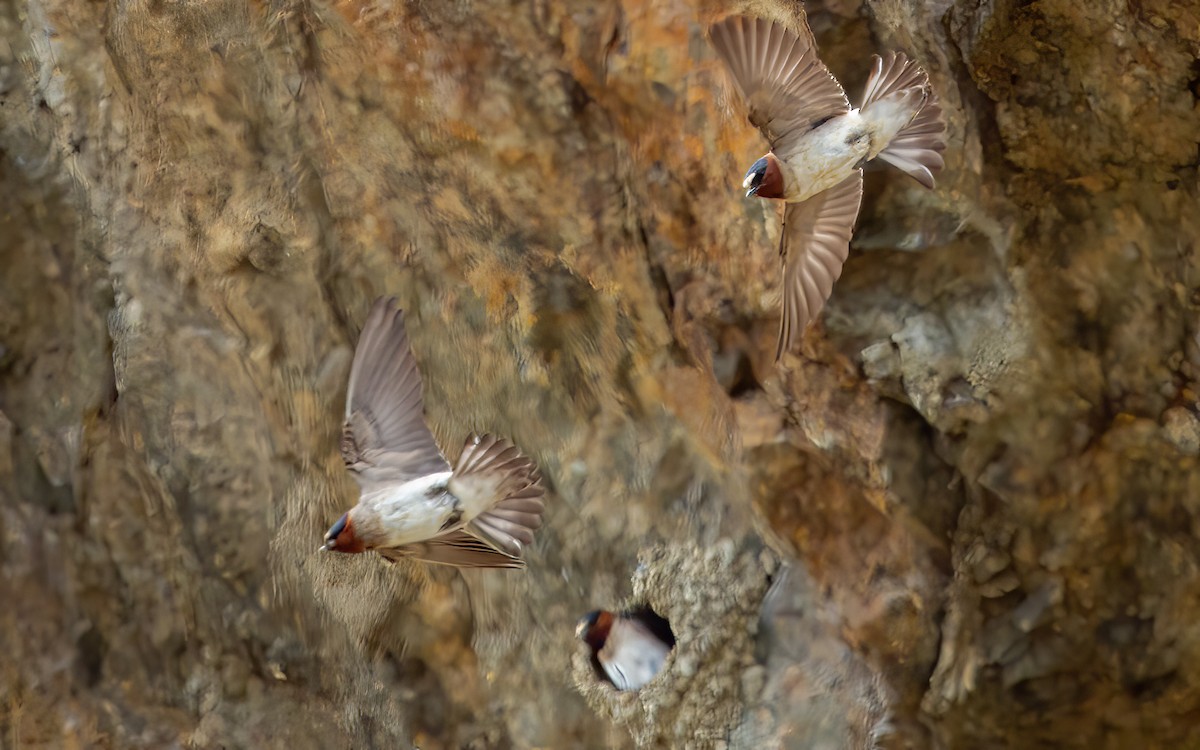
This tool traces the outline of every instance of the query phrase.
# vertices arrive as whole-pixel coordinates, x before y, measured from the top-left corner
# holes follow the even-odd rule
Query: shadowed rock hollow
[[[0,733],[5,747],[401,747],[1176,748],[1200,746],[1199,598],[1200,185],[1200,10],[1179,1],[827,0],[806,7],[824,59],[857,101],[874,50],[905,49],[928,69],[948,115],[947,167],[932,193],[893,170],[870,172],[850,260],[824,314],[780,369],[771,364],[778,316],[777,207],[740,196],[741,173],[766,146],[740,113],[704,29],[737,9],[796,23],[799,4],[564,0],[382,3],[27,0],[0,4],[0,588]],[[373,298],[391,292],[407,310],[432,428],[452,459],[472,430],[504,433],[540,462],[550,488],[547,518],[524,573],[466,573],[315,553],[323,531],[356,497],[336,445],[351,348]],[[670,619],[679,643],[661,678],[634,696],[595,681],[572,628],[587,609],[647,603]]]

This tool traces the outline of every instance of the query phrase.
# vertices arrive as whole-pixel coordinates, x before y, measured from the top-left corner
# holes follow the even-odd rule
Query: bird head
[[[346,553],[359,553],[364,552],[366,548],[364,542],[356,535],[353,521],[349,512],[341,516],[337,522],[331,527],[325,536],[321,551],[332,551]]]
[[[742,185],[746,190],[746,197],[755,196],[766,199],[778,199],[783,197],[784,193],[783,177],[777,157],[772,153],[768,153],[753,164],[747,172]]]
[[[576,637],[585,642],[594,650],[598,650],[603,647],[613,623],[613,614],[605,610],[597,610],[588,613],[579,620],[575,633]]]

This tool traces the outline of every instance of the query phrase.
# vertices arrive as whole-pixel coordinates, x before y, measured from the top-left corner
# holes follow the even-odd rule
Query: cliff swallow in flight
[[[362,330],[351,367],[341,445],[344,462],[360,486],[360,501],[330,528],[320,549],[353,554],[373,549],[392,561],[405,557],[460,567],[489,568],[523,568],[522,548],[532,542],[544,511],[544,491],[537,466],[508,441],[487,435],[468,440],[453,470],[442,454],[424,420],[421,377],[407,340],[403,317],[393,298],[376,301]]]
[[[749,110],[749,119],[770,142],[770,151],[751,166],[743,181],[747,196],[783,200],[786,206],[779,250],[783,261],[783,311],[775,360],[791,349],[807,325],[818,315],[842,270],[861,200],[863,165],[876,157],[904,171],[931,190],[935,173],[943,167],[943,116],[925,72],[899,51],[882,58],[876,55],[860,108],[852,109],[844,91],[817,56],[814,38],[804,19],[800,36],[767,20],[735,16],[714,25],[709,31],[713,46],[728,67]]]
[[[667,621],[648,609],[617,614],[606,610],[591,611],[578,622],[575,635],[591,648],[593,665],[619,690],[637,690],[649,682],[658,674],[676,641]]]

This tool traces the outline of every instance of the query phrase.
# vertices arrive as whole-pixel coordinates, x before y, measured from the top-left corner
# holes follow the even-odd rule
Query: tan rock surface
[[[765,146],[740,115],[703,30],[739,7],[794,22],[801,6],[761,0],[745,5],[679,0],[364,3],[26,0],[0,3],[0,590],[0,742],[5,747],[718,747],[1200,747],[1199,616],[1200,184],[1200,10],[1186,1],[832,0],[807,4],[824,59],[855,99],[874,51],[901,47],[925,64],[949,114],[947,166],[934,193],[891,171],[870,172],[852,256],[824,314],[782,370],[771,365],[778,311],[777,209],[740,197],[741,173]],[[372,299],[388,292],[407,308],[433,433],[453,449],[474,429],[505,433],[540,462],[552,492],[527,573],[469,574],[314,554],[323,531],[355,497],[335,444],[352,344]],[[661,681],[642,696],[613,696],[587,678],[572,626],[585,610],[637,600],[656,603],[685,638]],[[792,571],[761,605],[780,560]]]

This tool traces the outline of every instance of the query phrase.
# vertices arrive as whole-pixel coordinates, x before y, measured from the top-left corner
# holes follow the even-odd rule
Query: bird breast
[[[671,648],[651,634],[638,623],[622,620],[613,626],[603,650],[601,662],[614,685],[623,690],[637,690],[653,679],[662,668]]]
[[[386,486],[363,496],[360,502],[378,524],[379,535],[383,541],[377,546],[397,546],[427,540],[441,533],[446,523],[455,513],[458,502],[447,490],[447,484],[452,472],[440,472],[401,483]]]
[[[800,202],[837,185],[850,176],[860,163],[868,157],[870,150],[870,137],[865,123],[858,110],[853,110],[843,115],[836,116],[808,133],[785,153],[777,154],[783,163],[785,182],[785,201]]]

